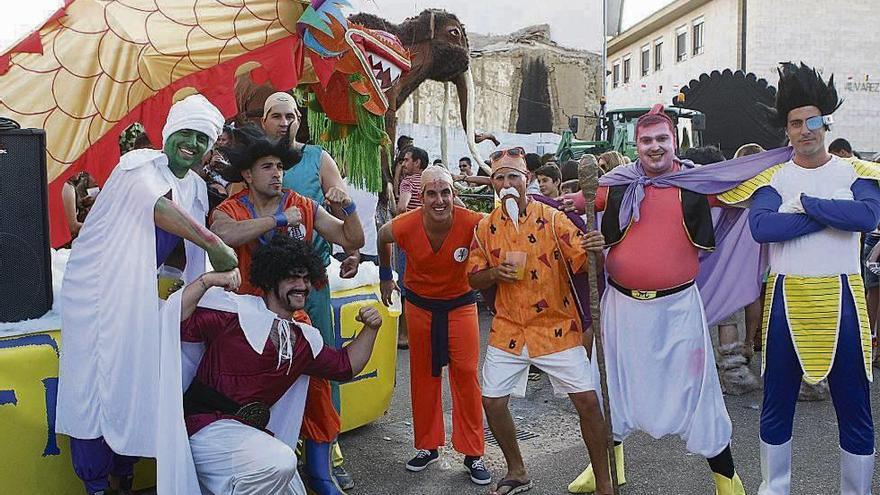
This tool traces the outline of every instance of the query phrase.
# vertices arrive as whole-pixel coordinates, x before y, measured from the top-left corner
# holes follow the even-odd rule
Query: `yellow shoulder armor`
[[[718,195],[717,198],[724,203],[731,205],[741,203],[748,200],[759,188],[770,185],[771,180],[774,174],[782,168],[783,164],[777,164],[765,170],[754,177],[727,191]]]

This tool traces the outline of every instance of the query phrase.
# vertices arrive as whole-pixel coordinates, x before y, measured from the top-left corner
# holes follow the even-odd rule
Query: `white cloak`
[[[156,457],[159,426],[160,360],[170,358],[160,353],[160,300],[157,293],[157,270],[154,207],[158,199],[171,191],[173,200],[198,221],[204,220],[208,206],[205,182],[191,170],[184,179],[178,179],[170,172],[166,155],[156,150],[135,150],[123,156],[107,181],[73,245],[63,280],[61,294],[62,344],[60,361],[56,432],[82,439],[103,437],[115,453],[133,456]],[[205,271],[205,251],[187,241],[185,281],[191,282]],[[179,320],[174,331],[179,339]]]

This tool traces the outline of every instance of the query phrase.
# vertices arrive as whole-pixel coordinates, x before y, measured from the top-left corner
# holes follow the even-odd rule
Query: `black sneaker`
[[[413,472],[418,472],[424,470],[429,465],[439,460],[439,455],[438,450],[419,450],[416,455],[416,456],[406,463],[406,469]]]
[[[491,483],[492,476],[485,466],[482,457],[465,456],[464,467],[469,471],[471,481],[476,484],[481,485],[486,485]]]

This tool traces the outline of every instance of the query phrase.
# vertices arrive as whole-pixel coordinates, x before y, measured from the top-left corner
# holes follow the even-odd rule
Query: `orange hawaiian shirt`
[[[468,273],[474,273],[498,265],[505,260],[507,251],[526,252],[525,275],[519,282],[498,282],[495,302],[496,312],[489,335],[489,345],[516,355],[521,354],[523,346],[527,346],[530,357],[538,357],[562,351],[582,345],[582,329],[566,269],[565,259],[574,272],[580,271],[586,263],[586,253],[580,246],[581,231],[560,211],[536,201],[529,201],[525,216],[520,216],[518,231],[500,206],[479,222],[476,228],[468,262]]]

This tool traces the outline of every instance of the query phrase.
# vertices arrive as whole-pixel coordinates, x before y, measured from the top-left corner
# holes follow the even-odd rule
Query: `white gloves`
[[[779,207],[778,212],[781,213],[806,214],[801,201],[801,194],[798,195],[786,201]],[[838,200],[852,200],[854,199],[852,191],[849,189],[839,189],[834,192],[829,199]]]
[[[778,212],[782,213],[805,214],[805,211],[801,202],[801,195],[799,194],[796,196],[786,201],[779,207]]]

